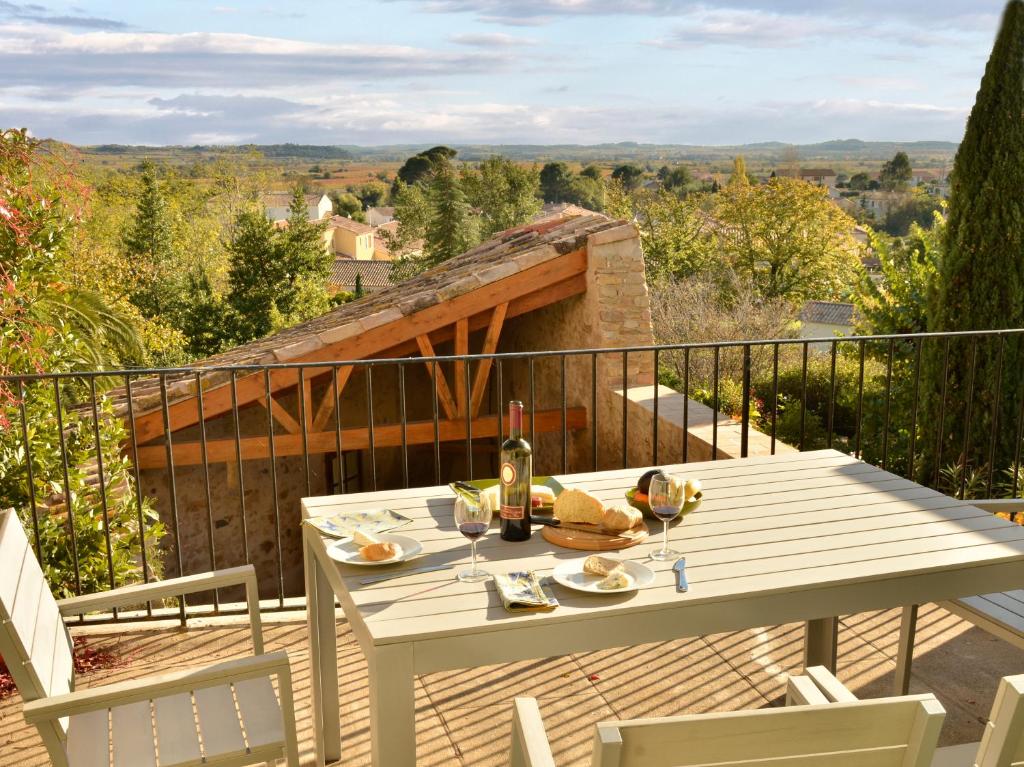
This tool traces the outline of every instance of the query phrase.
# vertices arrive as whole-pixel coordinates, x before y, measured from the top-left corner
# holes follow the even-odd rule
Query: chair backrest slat
[[[933,695],[924,695],[814,706],[804,706],[599,724],[594,747],[594,764],[603,767],[700,767],[756,765],[760,767],[899,767],[929,763],[945,713]]]
[[[73,661],[70,637],[19,519],[13,510],[0,511],[0,651],[24,700],[28,701],[69,692],[73,685]]]
[[[1002,678],[992,708],[991,719],[987,724],[980,744],[975,762],[978,767],[1009,767],[1024,761],[1024,675]]]

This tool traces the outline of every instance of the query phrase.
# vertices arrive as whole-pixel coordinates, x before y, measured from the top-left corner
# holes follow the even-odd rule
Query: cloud
[[[825,38],[848,31],[848,25],[804,15],[790,15],[752,11],[701,9],[693,13],[682,23],[674,27],[667,36],[649,42],[653,45],[666,48],[684,48],[708,45],[739,45],[747,47],[777,48],[794,46],[810,40]]]
[[[98,102],[82,99],[58,105],[0,92],[0,112],[13,125],[29,125],[36,135],[56,137],[82,144],[121,142],[151,144],[238,143],[390,144],[399,143],[596,143],[629,140],[654,143],[735,144],[776,139],[801,143],[825,140],[840,135],[854,135],[870,140],[959,140],[968,110],[921,102],[842,99],[807,101],[771,101],[720,107],[699,103],[592,106],[575,104],[564,98],[556,106],[488,101],[474,95],[413,88],[409,90],[376,91],[342,90],[318,97],[299,98],[191,93],[156,98]]]
[[[20,4],[0,0],[0,17],[5,16],[10,19],[51,26],[104,30],[127,29],[129,25],[120,21],[105,18],[82,15],[60,15],[50,13],[46,7],[36,4]]]
[[[75,84],[81,87],[147,86],[164,88],[265,87],[327,86],[354,78],[386,79],[417,78],[492,72],[507,66],[508,57],[493,51],[444,52],[406,46],[358,44],[327,44],[243,34],[215,33],[90,32],[74,33],[33,24],[0,24],[0,67],[5,85]]]
[[[467,33],[450,35],[448,39],[456,44],[484,48],[506,48],[536,45],[538,41],[534,39],[521,37],[500,33]]]
[[[683,16],[701,10],[740,11],[756,11],[769,14],[815,15],[819,17],[853,19],[874,23],[895,20],[917,26],[934,26],[949,25],[955,19],[957,27],[962,29],[965,23],[988,31],[994,24],[994,19],[1004,6],[1003,0],[973,0],[970,4],[959,0],[905,0],[898,2],[886,0],[562,0],[412,0],[421,10],[438,13],[472,13],[482,20],[500,24],[517,25],[547,23],[556,18],[570,16],[641,16],[662,17]]]

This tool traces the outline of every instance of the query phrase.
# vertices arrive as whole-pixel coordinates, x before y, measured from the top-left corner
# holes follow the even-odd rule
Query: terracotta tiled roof
[[[808,301],[803,307],[800,318],[803,322],[844,326],[852,326],[854,322],[854,305],[849,303],[818,301]]]
[[[332,266],[329,282],[334,285],[344,289],[350,288],[355,285],[356,275],[360,275],[362,288],[369,290],[384,288],[393,285],[391,274],[392,265],[390,261],[378,260],[359,260],[347,258],[336,258]]]
[[[293,196],[292,192],[268,192],[261,194],[261,200],[265,207],[289,207]],[[304,194],[303,196],[307,205],[317,205],[323,196],[322,194]]]
[[[472,249],[387,290],[381,290],[337,307],[328,313],[192,364],[193,369],[219,366],[297,362],[324,347],[477,290],[489,284],[584,247],[590,235],[624,224],[597,213],[566,219],[534,223],[506,231]],[[159,382],[155,379],[142,379],[132,384],[135,415],[160,407]],[[168,401],[183,399],[196,393],[194,374],[167,375]],[[227,382],[231,374],[223,371],[204,375],[204,389]]]
[[[336,215],[329,218],[328,228],[342,228],[357,234],[365,234],[374,232],[372,227],[366,224],[354,220],[344,216]]]

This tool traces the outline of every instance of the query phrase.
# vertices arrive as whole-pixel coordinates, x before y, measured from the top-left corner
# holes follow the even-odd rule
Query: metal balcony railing
[[[0,377],[11,401],[6,478],[0,477],[0,507],[16,506],[33,532],[38,556],[67,594],[122,585],[126,572],[146,581],[156,575],[155,557],[185,575],[199,559],[206,569],[253,562],[275,598],[269,609],[287,606],[285,540],[298,525],[298,506],[283,508],[282,497],[412,487],[495,475],[494,455],[508,428],[502,414],[508,399],[523,399],[537,466],[552,474],[748,455],[752,451],[774,453],[784,444],[800,450],[833,447],[959,497],[1018,496],[1021,490],[1021,446],[1024,427],[1024,397],[1009,402],[1014,372],[1003,366],[1007,351],[1024,343],[1024,329],[981,332],[735,341],[622,348],[261,365],[98,371]],[[256,501],[272,516],[268,544],[277,551],[259,557],[251,547]],[[226,553],[216,530],[225,520],[240,530],[239,550]],[[158,518],[165,534],[145,545]],[[219,510],[233,505],[234,511],[218,521]],[[254,485],[253,465],[265,470]],[[981,376],[995,377],[994,391]],[[210,479],[213,468],[227,479]],[[670,416],[665,397],[674,399]]]

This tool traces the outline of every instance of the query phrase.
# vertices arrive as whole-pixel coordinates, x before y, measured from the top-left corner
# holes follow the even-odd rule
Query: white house
[[[261,200],[266,212],[267,217],[272,221],[285,220],[290,216],[290,206],[293,194],[289,192],[270,192],[262,194]],[[319,220],[333,213],[333,205],[327,195],[305,194],[304,199],[306,204],[308,217],[310,221]]]
[[[800,314],[800,337],[805,339],[812,338],[825,338],[851,335],[854,329],[855,317],[855,308],[853,304],[847,303],[820,301],[813,300],[805,303]],[[826,343],[819,348],[828,348]]]

